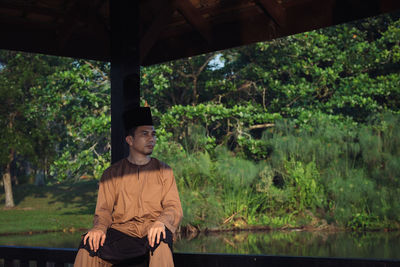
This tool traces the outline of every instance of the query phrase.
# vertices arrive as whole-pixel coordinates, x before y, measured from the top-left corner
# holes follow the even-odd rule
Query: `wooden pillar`
[[[128,155],[128,147],[124,139],[124,130],[122,117],[123,111],[133,107],[139,107],[140,101],[140,79],[139,36],[140,16],[139,1],[125,0],[110,0],[110,7],[111,35],[111,150],[112,164]]]

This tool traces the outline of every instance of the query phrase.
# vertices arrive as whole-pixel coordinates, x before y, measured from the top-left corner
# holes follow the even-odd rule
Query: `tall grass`
[[[270,160],[273,169],[282,176],[288,175],[293,178],[297,176],[305,178],[299,185],[303,188],[307,188],[307,184],[314,178],[306,178],[305,174],[300,176],[288,169],[287,162],[298,162],[294,164],[309,164],[315,162],[316,172],[320,179],[314,179],[323,194],[324,201],[319,202],[315,207],[325,205],[323,216],[342,225],[352,227],[376,227],[380,222],[384,224],[389,220],[399,223],[399,205],[400,171],[400,115],[382,114],[370,119],[369,124],[361,125],[336,121],[326,115],[318,114],[306,125],[299,126],[292,121],[285,121],[277,122],[277,127],[272,132],[266,132],[263,136],[264,143],[274,148]],[[295,186],[299,184],[285,181],[285,186]],[[301,209],[301,200],[297,198],[298,210]],[[360,224],[359,219],[366,222]],[[316,192],[307,194],[316,195]]]
[[[400,115],[382,114],[370,119],[368,124],[360,125],[340,120],[321,114],[317,114],[305,124],[299,124],[292,120],[277,121],[274,129],[265,131],[260,141],[263,146],[267,146],[271,152],[267,159],[256,162],[242,157],[243,153],[235,154],[224,147],[206,146],[209,139],[202,128],[197,126],[189,130],[194,135],[188,135],[180,144],[171,142],[161,155],[165,161],[172,165],[178,184],[184,209],[184,225],[190,224],[200,228],[260,225],[273,227],[311,225],[317,226],[326,222],[356,229],[372,229],[382,227],[399,227],[400,217]]]
[[[228,218],[232,218],[237,215],[241,215],[245,217],[252,216],[257,213],[258,208],[262,204],[259,197],[255,192],[255,182],[259,175],[259,166],[251,161],[233,156],[230,152],[225,149],[220,149],[216,155],[215,166],[215,174],[219,181],[218,180],[219,191],[223,200],[224,217]]]

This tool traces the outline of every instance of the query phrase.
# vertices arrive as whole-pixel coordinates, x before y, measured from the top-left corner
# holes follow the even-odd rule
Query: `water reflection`
[[[337,233],[323,232],[280,231],[260,232],[249,232],[243,231],[234,233],[230,232],[202,234],[194,237],[178,237],[174,245],[176,252],[232,253],[237,254],[256,254],[279,255],[326,257],[369,258],[400,259],[400,232],[371,232],[361,233],[341,232]],[[80,240],[81,232],[75,233],[54,233],[27,235],[20,235],[0,236],[0,245],[31,246],[67,248],[76,248]]]
[[[341,232],[337,233],[327,232],[283,231],[257,232],[242,232],[235,233],[211,234],[206,235],[202,234],[190,240],[183,238],[179,240],[175,244],[176,251],[185,252],[229,253],[242,254],[256,254],[277,255],[300,256],[327,257],[364,258],[377,258],[400,259],[400,232],[367,232],[363,233]]]

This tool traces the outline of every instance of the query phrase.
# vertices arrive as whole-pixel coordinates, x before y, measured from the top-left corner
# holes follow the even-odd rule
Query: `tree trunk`
[[[199,77],[194,77],[193,80],[193,100],[192,104],[193,106],[197,104],[198,100],[197,87],[197,78]]]
[[[13,160],[14,156],[14,152],[11,150],[10,152],[9,161],[7,164],[6,169],[3,175],[3,181],[5,193],[5,208],[12,208],[15,206],[13,196],[12,190],[11,175],[11,164]]]

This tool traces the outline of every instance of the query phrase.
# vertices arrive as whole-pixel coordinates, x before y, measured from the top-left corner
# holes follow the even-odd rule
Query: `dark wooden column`
[[[139,1],[133,0],[110,0],[111,39],[111,155],[113,163],[127,156],[128,152],[128,148],[124,139],[124,130],[122,117],[123,111],[133,107],[138,107],[140,103],[140,79],[139,36],[140,16]]]

